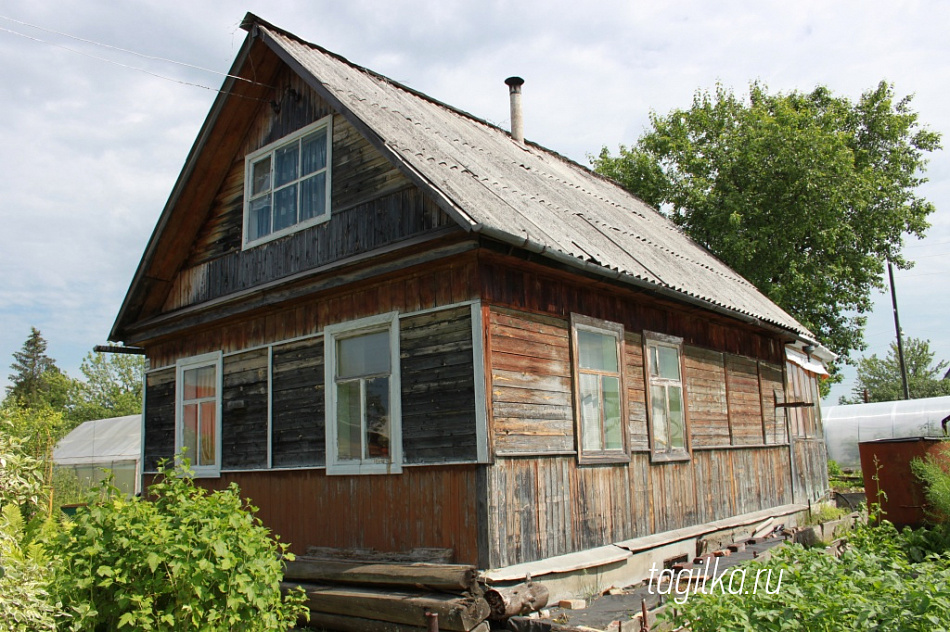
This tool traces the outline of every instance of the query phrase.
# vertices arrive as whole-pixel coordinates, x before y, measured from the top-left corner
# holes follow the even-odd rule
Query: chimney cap
[[[524,79],[517,76],[513,76],[505,79],[505,84],[511,87],[515,87],[520,86],[524,83]]]

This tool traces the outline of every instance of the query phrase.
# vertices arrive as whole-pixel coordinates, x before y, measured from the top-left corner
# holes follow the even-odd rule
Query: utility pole
[[[889,276],[895,326],[897,338],[897,342],[898,356],[903,388],[904,399],[910,400],[908,380],[902,342],[902,333],[899,321],[898,306],[892,264],[888,258],[888,272]]]

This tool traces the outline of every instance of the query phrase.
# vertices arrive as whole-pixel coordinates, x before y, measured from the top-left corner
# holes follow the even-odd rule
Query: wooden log
[[[462,597],[448,594],[395,591],[390,589],[382,590],[354,587],[335,587],[311,584],[300,584],[306,593],[308,606],[312,613],[320,613],[344,615],[357,612],[368,619],[424,628],[427,624],[426,612],[438,613],[440,629],[461,632],[469,632],[489,617],[490,609],[484,598]]]
[[[387,563],[363,563],[355,561],[330,560],[298,555],[294,561],[288,562],[284,574],[284,579],[324,584],[378,585],[423,587],[438,591],[468,592],[474,596],[481,595],[481,588],[476,580],[477,572],[473,566],[452,564],[410,563],[405,564]]]
[[[309,622],[299,624],[313,629],[334,630],[340,632],[425,632],[425,628],[410,626],[389,622],[344,615],[312,612]],[[473,628],[470,632],[489,632],[489,622],[484,621]]]
[[[490,618],[497,620],[530,613],[541,609],[548,603],[549,591],[543,584],[533,582],[507,587],[491,588],[486,591],[485,598],[491,610]]]

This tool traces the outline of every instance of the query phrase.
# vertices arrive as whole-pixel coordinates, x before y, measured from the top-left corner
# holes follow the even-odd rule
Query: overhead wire
[[[42,39],[25,33],[0,26],[0,30],[27,39],[62,49],[73,53],[128,69],[141,72],[160,79],[183,85],[195,87],[223,94],[228,94],[242,98],[264,102],[269,102],[268,100],[249,96],[167,76],[140,67],[128,65],[112,59],[96,55],[54,42]],[[272,89],[273,86],[227,73],[222,73],[185,63],[147,55],[73,36],[32,25],[0,15],[0,18],[84,42],[139,56],[144,58],[173,63],[192,68],[225,76],[229,78]]]

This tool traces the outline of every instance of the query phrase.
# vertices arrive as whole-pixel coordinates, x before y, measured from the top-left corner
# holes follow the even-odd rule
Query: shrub
[[[47,589],[52,577],[44,550],[35,537],[43,523],[43,516],[39,516],[28,522],[23,518],[36,512],[42,488],[41,463],[23,451],[23,441],[10,435],[5,427],[0,427],[0,631],[27,630],[54,630],[57,618],[62,614],[57,604],[50,598]],[[8,425],[0,421],[0,426]]]
[[[301,591],[281,595],[282,564],[279,555],[292,559],[286,545],[273,540],[255,515],[256,509],[244,504],[234,483],[226,490],[210,493],[194,485],[189,475],[165,470],[148,489],[149,500],[129,498],[109,483],[104,483],[86,508],[81,510],[55,541],[58,563],[55,591],[73,617],[72,630],[219,630],[252,631],[287,630],[306,612]]]
[[[925,494],[929,511],[928,515],[934,523],[943,525],[946,529],[950,530],[950,443],[945,443],[938,448],[938,455],[928,454],[925,459],[916,458],[911,461],[911,468],[913,472],[925,485]]]
[[[676,626],[687,626],[691,632],[774,631],[809,631],[892,630],[927,632],[950,629],[950,556],[942,546],[942,538],[932,538],[928,530],[898,533],[891,523],[883,521],[876,526],[863,525],[856,529],[846,549],[838,559],[817,549],[806,549],[798,545],[785,545],[766,563],[753,562],[747,568],[748,578],[756,577],[758,569],[772,569],[772,591],[747,589],[741,594],[718,591],[707,595],[695,594],[662,615]],[[780,586],[775,584],[780,570],[782,574]]]

